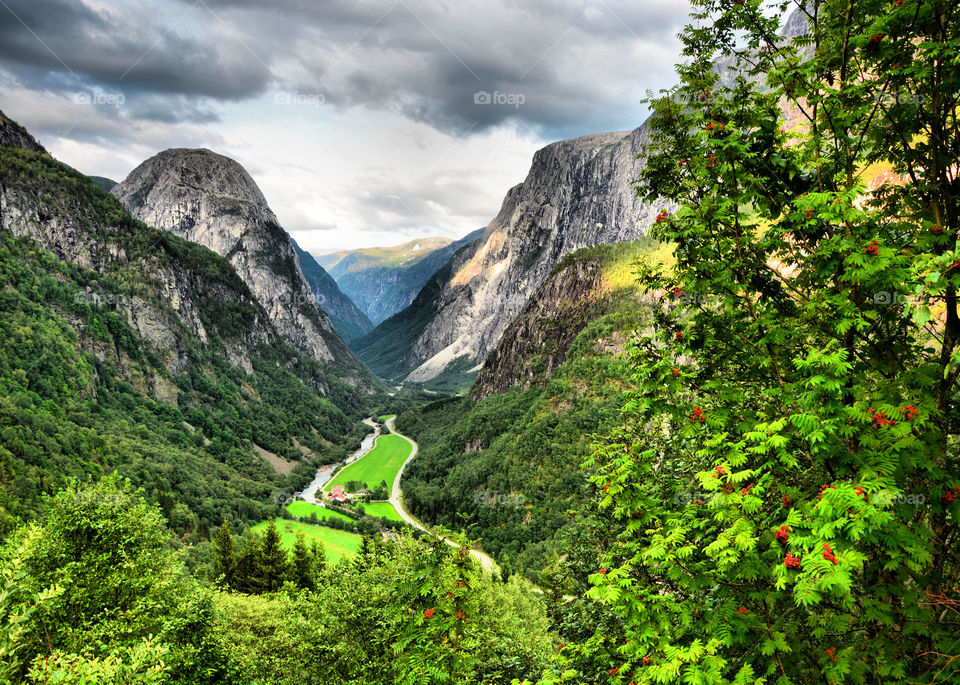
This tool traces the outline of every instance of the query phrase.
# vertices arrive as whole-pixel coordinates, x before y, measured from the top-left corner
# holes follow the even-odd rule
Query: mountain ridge
[[[335,365],[344,381],[367,392],[375,392],[377,383],[341,339],[328,316],[317,303],[314,293],[303,274],[290,237],[282,228],[256,183],[238,162],[209,150],[177,148],[163,151],[143,162],[111,191],[136,218],[202,245],[227,258],[250,288],[285,341],[322,364]]]

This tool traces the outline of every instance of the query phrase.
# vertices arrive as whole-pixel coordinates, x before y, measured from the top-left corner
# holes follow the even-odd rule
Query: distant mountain
[[[291,238],[292,243],[303,274],[318,303],[329,316],[338,333],[348,342],[362,335],[372,329],[373,325],[367,316],[341,291],[336,282],[314,257],[305,251]]]
[[[591,450],[585,436],[606,431],[619,420],[624,388],[630,376],[624,352],[631,330],[647,326],[652,320],[652,309],[636,286],[633,265],[639,260],[668,258],[667,251],[650,238],[639,242],[602,245],[576,251],[564,258],[532,296],[490,353],[470,393],[400,414],[396,426],[421,444],[419,455],[405,470],[402,483],[405,505],[424,521],[456,528],[466,516],[476,525],[470,530],[499,563],[533,576],[558,554],[564,553],[568,534],[581,523],[582,502],[594,494],[581,465]]]
[[[648,145],[648,129],[645,124],[631,132],[597,134],[551,144],[536,153],[526,180],[509,191],[498,214],[472,248],[458,251],[430,287],[429,297],[417,297],[408,309],[383,322],[352,346],[377,374],[394,381],[435,382],[439,377],[448,385],[452,368],[459,373],[476,368],[499,340],[504,330],[563,257],[578,249],[595,245],[635,240],[645,234],[660,209],[638,199],[633,184],[644,163],[636,157]]]
[[[117,182],[111,179],[105,177],[95,176],[88,176],[95,185],[103,190],[108,192],[114,188],[117,184]]]
[[[365,392],[372,392],[379,386],[346,345],[317,301],[301,270],[291,239],[281,227],[253,179],[236,161],[205,149],[171,149],[160,153],[144,162],[111,191],[137,219],[205,246],[228,259],[264,309],[284,341],[329,368],[344,382]]]
[[[0,427],[0,538],[16,518],[29,519],[41,509],[42,495],[60,488],[70,477],[87,480],[115,470],[144,488],[180,535],[200,534],[225,520],[252,523],[276,513],[276,491],[293,492],[312,478],[318,462],[334,462],[354,449],[364,431],[359,422],[373,400],[362,383],[341,381],[368,376],[348,354],[339,362],[321,363],[289,344],[262,303],[228,260],[207,248],[135,220],[118,201],[84,176],[48,155],[27,132],[0,114]]]
[[[316,256],[317,260],[337,282],[339,286],[367,315],[374,324],[378,324],[409,305],[433,274],[444,265],[460,247],[479,238],[483,229],[479,229],[458,240],[436,237],[419,239],[395,246],[342,251]]]

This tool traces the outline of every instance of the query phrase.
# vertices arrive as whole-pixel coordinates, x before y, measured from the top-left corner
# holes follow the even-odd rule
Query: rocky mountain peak
[[[351,366],[359,367],[317,302],[305,279],[289,236],[281,227],[260,189],[246,170],[235,160],[206,149],[168,149],[145,161],[111,191],[137,219],[205,246],[227,258],[265,310],[279,333],[288,343],[322,363],[330,363],[339,358],[349,358]],[[363,375],[357,367],[357,378]]]

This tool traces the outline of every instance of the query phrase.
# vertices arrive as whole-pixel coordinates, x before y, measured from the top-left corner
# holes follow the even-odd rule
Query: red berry
[[[681,374],[680,370],[676,368],[672,368],[671,370],[671,374],[676,377],[681,375]]]
[[[433,608],[429,608],[423,612],[423,616],[428,619],[433,617],[435,613],[435,611]]]
[[[822,557],[834,564],[838,564],[837,558],[836,558],[830,545],[826,543],[823,546]]]
[[[795,556],[790,552],[788,552],[785,559],[785,567],[788,569],[800,569],[801,567],[800,558]]]
[[[782,544],[786,543],[789,539],[789,527],[785,525],[777,529],[775,533],[776,540]]]
[[[602,575],[606,575],[608,571],[607,570],[606,568],[601,568],[600,567],[599,572]]]
[[[614,667],[610,669],[610,675],[612,676],[616,675],[619,670],[619,667]]]
[[[742,615],[749,614],[749,610],[742,606],[737,610],[737,613]]]

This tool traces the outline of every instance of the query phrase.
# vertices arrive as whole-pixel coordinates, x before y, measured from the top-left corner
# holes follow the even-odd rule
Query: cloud
[[[449,132],[482,131],[508,122],[530,127],[549,137],[639,125],[643,110],[640,104],[645,89],[670,85],[678,42],[675,35],[687,18],[686,4],[668,0],[634,3],[627,0],[558,1],[462,0],[456,3],[416,0],[279,0],[269,3],[251,0],[169,0],[146,4],[133,0],[96,4],[74,0],[4,0],[0,15],[0,58],[25,86],[55,90],[86,87],[122,92],[132,104],[153,94],[201,101],[169,109],[164,120],[201,120],[212,108],[201,100],[239,101],[273,90],[317,95],[330,107],[362,106],[396,113]],[[155,119],[162,110],[143,104],[135,115]]]
[[[253,96],[266,90],[272,80],[269,68],[239,40],[226,40],[216,20],[199,0],[192,4],[169,3],[164,11],[148,11],[141,5],[121,4],[110,9],[93,7],[77,0],[5,0],[0,7],[0,56],[7,70],[16,74],[23,86],[58,90],[90,88],[122,93],[129,99],[138,94],[157,94],[223,100],[235,100]],[[187,32],[190,26],[201,28],[200,34],[192,36]]]
[[[283,224],[307,250],[393,244],[428,234],[459,237],[493,219],[508,188],[523,179],[534,150],[555,139],[636,127],[645,119],[644,93],[672,85],[680,48],[676,35],[686,21],[687,6],[674,0],[457,0],[135,0],[0,0],[0,108],[29,128],[54,155],[84,172],[120,179],[143,160],[168,147],[206,147],[239,160],[255,178]]]

